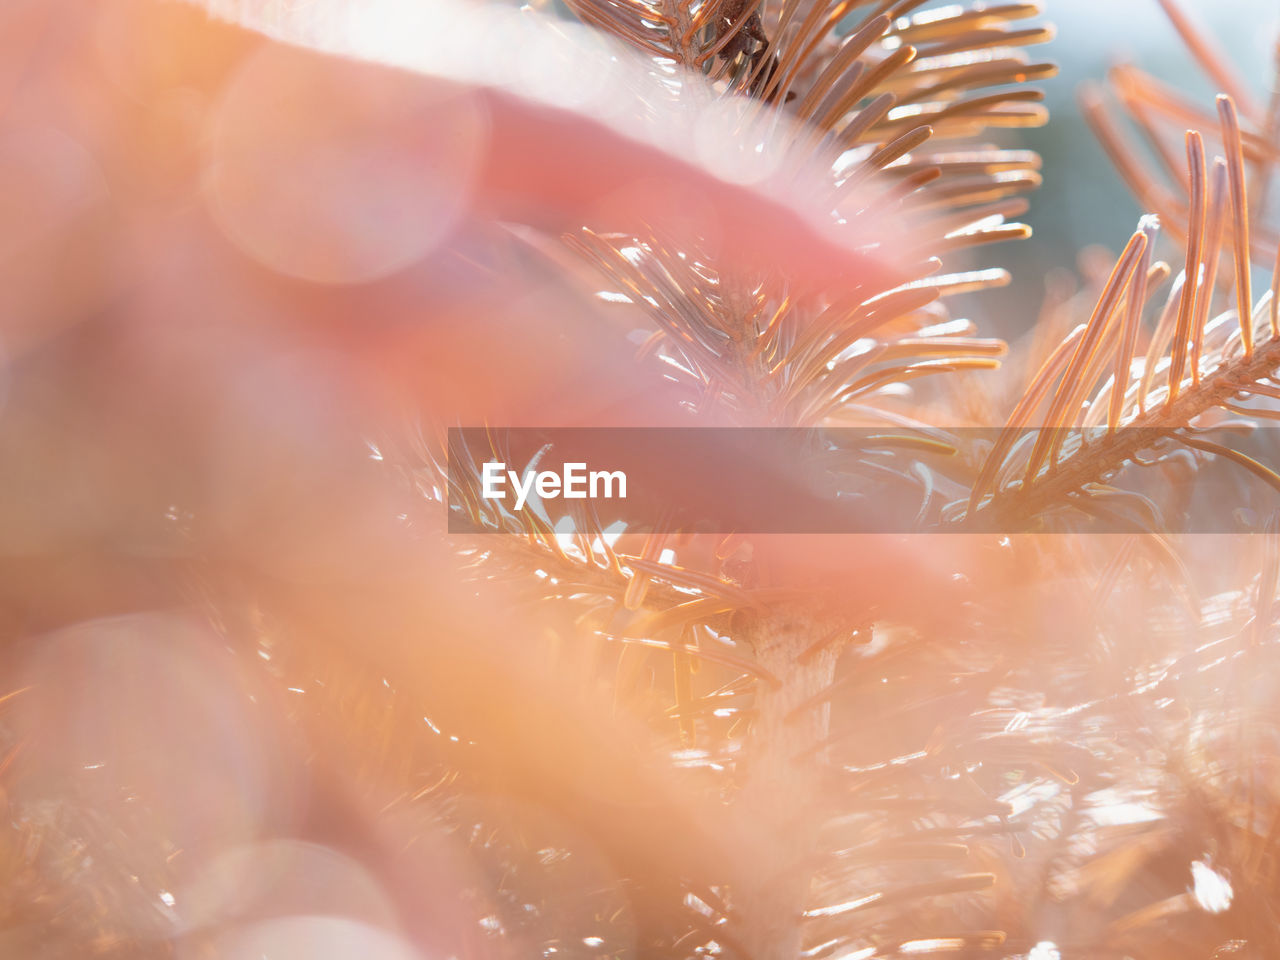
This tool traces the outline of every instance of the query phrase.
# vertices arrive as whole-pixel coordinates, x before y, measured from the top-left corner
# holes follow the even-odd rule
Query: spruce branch
[[[1063,346],[1032,383],[988,457],[960,522],[1020,529],[1044,513],[1089,493],[1089,485],[1104,482],[1163,437],[1172,436],[1193,447],[1233,459],[1280,490],[1280,475],[1253,460],[1187,434],[1201,416],[1218,407],[1249,414],[1239,401],[1253,397],[1268,398],[1275,390],[1270,384],[1280,365],[1280,342],[1270,321],[1273,293],[1254,304],[1251,295],[1251,253],[1253,247],[1245,173],[1245,150],[1236,108],[1229,96],[1218,97],[1219,132],[1227,157],[1215,160],[1212,190],[1207,182],[1203,135],[1195,130],[1186,132],[1190,216],[1184,267],[1141,367],[1132,364],[1138,320],[1149,293],[1149,250],[1155,239],[1156,221],[1146,220],[1120,257],[1089,322]],[[1019,481],[991,489],[998,474],[1010,472],[1010,454],[1054,381],[1058,382]],[[1218,275],[1219,251],[1227,239],[1235,264],[1235,324],[1228,313],[1209,321]],[[1147,398],[1154,373],[1167,369],[1167,384],[1157,404]],[[1107,433],[1088,428],[1103,408],[1107,411]],[[1087,403],[1096,381],[1110,370],[1110,377]],[[1060,455],[1074,429],[1075,442],[1069,457]],[[1171,335],[1172,351],[1166,359],[1159,359]]]

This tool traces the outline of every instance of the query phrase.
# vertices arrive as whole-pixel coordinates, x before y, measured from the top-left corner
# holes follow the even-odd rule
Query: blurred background
[[[973,316],[995,321],[1004,335],[1013,337],[1031,327],[1036,315],[1027,308],[1042,298],[1046,274],[1074,268],[1079,252],[1098,245],[1118,253],[1143,213],[1114,170],[1079,111],[1077,95],[1082,82],[1102,79],[1110,66],[1121,60],[1141,65],[1144,70],[1210,106],[1215,91],[1210,81],[1196,68],[1156,0],[1048,0],[1045,12],[1058,28],[1057,39],[1045,48],[1045,57],[1060,64],[1060,75],[1044,82],[1052,122],[1043,128],[1019,131],[1018,141],[1041,153],[1045,183],[1034,196],[1026,220],[1035,230],[1031,242],[1004,245],[985,254],[1014,272],[1011,286],[972,303]],[[1280,8],[1266,0],[1188,0],[1183,5],[1209,33],[1260,99],[1268,95],[1273,81],[1277,32],[1280,28]]]
[[[617,878],[693,876],[723,856],[701,801],[643,765],[645,736],[613,702],[545,669],[555,632],[525,606],[517,616],[497,585],[482,604],[449,563],[435,517],[398,467],[416,462],[411,410],[474,423],[642,418],[648,386],[631,362],[636,344],[615,338],[542,250],[489,229],[471,203],[484,111],[470,92],[271,44],[183,5],[155,0],[8,0],[0,5],[0,679],[0,957],[170,956],[167,937],[185,937],[182,959],[532,957],[532,946],[571,933],[579,955],[592,957],[604,922],[656,926],[655,907]],[[1013,271],[1013,286],[966,303],[982,332],[1016,336],[1032,327],[1048,274],[1072,271],[1082,248],[1122,246],[1140,213],[1079,116],[1074,89],[1124,55],[1198,96],[1211,94],[1153,0],[1060,0],[1046,4],[1060,36],[1042,55],[1063,65],[1048,87],[1051,125],[1016,137],[1044,156],[1045,185],[1032,199],[1033,239],[978,255]],[[1193,0],[1191,6],[1262,98],[1268,93],[1279,10],[1267,0]],[[523,916],[495,947],[501,912]],[[451,793],[458,768],[471,779]]]

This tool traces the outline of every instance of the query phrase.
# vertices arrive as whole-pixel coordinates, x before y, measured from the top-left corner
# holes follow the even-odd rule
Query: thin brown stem
[[[826,617],[801,610],[782,610],[743,623],[741,635],[753,645],[758,662],[781,681],[776,688],[758,688],[745,780],[734,805],[734,818],[741,826],[751,853],[735,885],[732,912],[734,937],[750,960],[796,960],[802,953],[804,913],[808,898],[820,817],[814,814],[826,756],[813,748],[825,742],[829,733],[829,704],[820,696],[832,683],[840,644],[828,642],[833,636],[850,633]]]
[[[1221,368],[1202,379],[1200,385],[1180,395],[1169,403],[1153,409],[1129,422],[1121,429],[1078,451],[1072,456],[1053,467],[1035,483],[1001,492],[957,521],[958,525],[1007,530],[1026,528],[1039,514],[1070,501],[1071,496],[1086,484],[1107,476],[1150,445],[1155,432],[1175,430],[1186,426],[1202,413],[1220,405],[1280,368],[1280,340],[1271,339],[1257,349],[1251,358]]]

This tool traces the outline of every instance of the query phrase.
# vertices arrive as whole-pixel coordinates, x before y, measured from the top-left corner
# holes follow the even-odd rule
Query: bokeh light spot
[[[275,272],[317,282],[345,284],[370,281],[403,268],[426,255],[448,236],[465,204],[486,136],[486,121],[478,99],[454,87],[372,66],[328,59],[281,46],[267,45],[246,63],[226,88],[213,120],[205,176],[209,204],[225,235],[244,252]]]

